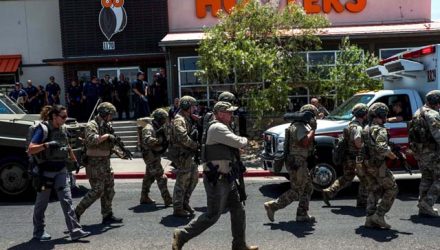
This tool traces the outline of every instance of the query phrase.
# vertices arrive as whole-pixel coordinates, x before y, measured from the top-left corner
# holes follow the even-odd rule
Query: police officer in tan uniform
[[[183,244],[197,236],[217,222],[222,213],[228,208],[230,213],[232,233],[233,238],[232,245],[232,250],[240,250],[259,249],[255,246],[250,246],[246,244],[245,234],[246,220],[245,211],[240,199],[231,169],[231,165],[237,160],[233,151],[247,146],[247,138],[235,135],[229,127],[232,117],[232,113],[238,108],[233,106],[229,102],[220,102],[215,103],[214,110],[215,120],[210,122],[207,133],[206,148],[206,163],[204,163],[204,175],[203,180],[207,196],[207,212],[201,215],[184,227],[174,231],[174,239],[172,245],[173,250],[182,249]]]

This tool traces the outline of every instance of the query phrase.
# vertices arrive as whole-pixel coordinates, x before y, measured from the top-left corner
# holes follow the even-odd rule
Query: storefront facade
[[[383,1],[379,0],[359,0],[355,1],[347,0],[330,1],[326,0],[302,0],[297,2],[303,5],[307,13],[318,13],[325,14],[331,23],[330,27],[324,30],[320,35],[323,42],[323,50],[306,52],[307,67],[311,68],[317,65],[334,66],[336,62],[337,50],[342,38],[348,36],[352,42],[382,58],[386,57],[407,49],[433,43],[440,41],[440,24],[431,22],[431,0],[416,1],[396,0]],[[168,0],[169,26],[170,33],[159,43],[167,51],[169,73],[168,77],[173,87],[173,96],[179,96],[183,94],[191,94],[206,102],[211,101],[219,91],[232,89],[233,84],[211,85],[199,81],[194,75],[197,70],[196,62],[198,57],[196,50],[198,42],[203,38],[202,27],[215,25],[218,21],[216,14],[218,10],[228,11],[229,8],[235,5],[235,1],[223,0],[202,0],[190,1]],[[284,8],[288,0],[275,1],[279,8]],[[301,91],[298,95],[304,96],[318,94]],[[334,62],[328,62],[329,57]]]

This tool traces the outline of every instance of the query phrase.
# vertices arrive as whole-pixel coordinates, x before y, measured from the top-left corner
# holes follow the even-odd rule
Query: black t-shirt
[[[145,95],[145,87],[144,82],[138,79],[137,79],[135,83],[134,84],[134,89],[136,89],[143,95]]]

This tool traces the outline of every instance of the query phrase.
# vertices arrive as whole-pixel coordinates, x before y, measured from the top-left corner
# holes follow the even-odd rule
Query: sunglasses
[[[59,117],[63,119],[67,119],[68,116],[66,115],[62,116],[58,115]]]

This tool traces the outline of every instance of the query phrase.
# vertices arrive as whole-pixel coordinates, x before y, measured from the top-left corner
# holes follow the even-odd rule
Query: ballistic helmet
[[[159,109],[154,110],[152,114],[152,117],[156,120],[161,122],[166,121],[166,120],[168,117],[168,112],[161,108],[157,108]]]
[[[367,105],[362,103],[357,103],[352,109],[352,114],[356,117],[362,117],[368,113],[368,109]]]
[[[300,109],[300,112],[304,112],[309,111],[313,113],[315,117],[316,116],[318,115],[318,110],[314,105],[310,104],[305,104],[307,105],[303,105]]]
[[[104,102],[100,104],[99,104],[97,108],[97,113],[98,111],[99,115],[104,116],[111,114],[113,115],[116,114],[116,109],[114,105],[109,102]]]
[[[190,96],[184,96],[180,98],[180,102],[179,107],[183,110],[187,110],[191,108],[191,106],[195,106],[197,103],[196,99],[194,97]]]
[[[377,117],[383,119],[384,119],[387,117],[389,110],[389,109],[386,104],[385,104],[381,102],[377,102],[370,106],[368,113],[369,118],[373,118]]]
[[[232,104],[233,102],[234,104],[236,97],[235,99],[235,95],[230,92],[226,91],[222,92],[218,97],[218,101],[228,102]]]
[[[440,104],[440,90],[433,90],[429,92],[428,92],[426,96],[426,101],[428,104],[429,105],[435,105]]]

